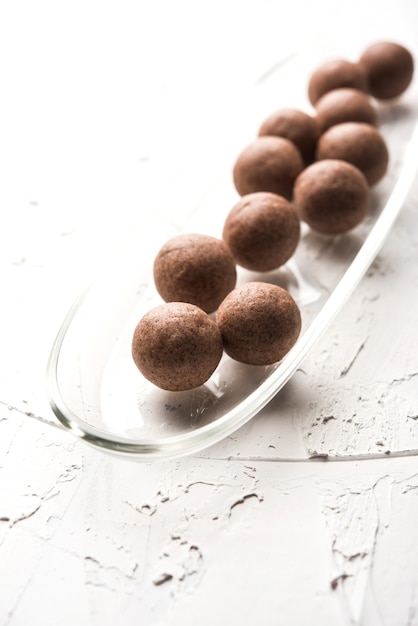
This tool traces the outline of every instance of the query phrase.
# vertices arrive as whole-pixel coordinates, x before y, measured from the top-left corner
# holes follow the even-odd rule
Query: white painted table
[[[159,162],[165,186],[197,155],[189,179],[199,186],[199,168],[207,155],[220,154],[220,166],[254,132],[249,122],[247,138],[240,134],[254,103],[242,97],[247,77],[253,79],[268,60],[285,57],[327,26],[324,43],[336,42],[353,56],[373,39],[396,39],[417,52],[418,13],[415,0],[345,3],[266,2],[227,0],[210,3],[138,1],[58,3],[43,1],[6,3],[0,8],[1,107],[0,126],[1,287],[0,370],[0,626],[147,625],[311,625],[412,626],[418,624],[418,332],[417,328],[418,248],[418,181],[378,258],[347,305],[283,391],[246,427],[198,456],[154,464],[136,463],[105,455],[76,440],[60,427],[46,401],[44,375],[49,349],[65,313],[88,273],[97,267],[114,241],[115,216],[126,223],[144,209],[139,203],[150,163]],[[317,455],[339,455],[340,461],[312,460]],[[175,218],[182,219],[179,197],[173,201]],[[166,188],[156,187],[154,192],[167,199]],[[290,103],[279,93],[277,107]]]

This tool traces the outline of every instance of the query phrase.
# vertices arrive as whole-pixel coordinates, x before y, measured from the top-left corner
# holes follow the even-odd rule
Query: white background
[[[154,211],[163,218],[187,223],[187,198],[208,176],[222,171],[252,134],[258,121],[253,86],[266,67],[296,51],[312,55],[312,66],[333,46],[353,60],[368,43],[377,39],[396,39],[417,53],[418,12],[414,1],[301,2],[216,0],[210,3],[183,1],[26,2],[17,0],[0,6],[0,288],[0,625],[145,624],[168,625],[205,624],[414,626],[418,624],[418,467],[416,458],[418,401],[417,314],[418,185],[414,187],[392,233],[375,263],[335,322],[282,393],[245,428],[199,456],[155,464],[140,464],[107,456],[74,439],[60,427],[46,401],[44,377],[49,350],[62,318],[88,274],[100,266],[120,231]],[[298,441],[301,453],[352,455],[346,462],[282,462],[289,436]],[[292,105],[285,83],[272,108]],[[175,181],[188,179],[190,186],[180,195]],[[305,99],[301,76],[292,77],[301,84],[300,103]]]

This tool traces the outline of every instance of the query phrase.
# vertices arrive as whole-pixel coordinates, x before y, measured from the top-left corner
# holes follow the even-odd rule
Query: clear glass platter
[[[372,206],[365,221],[350,233],[332,238],[316,235],[303,225],[301,241],[295,254],[287,264],[276,271],[258,275],[238,268],[238,284],[248,280],[262,280],[278,284],[288,289],[300,307],[302,315],[302,332],[296,345],[280,363],[266,367],[247,366],[233,361],[225,355],[210,380],[203,386],[187,392],[167,392],[157,388],[141,376],[131,358],[131,341],[134,328],[144,312],[161,302],[152,281],[152,262],[160,245],[176,232],[203,232],[219,236],[226,213],[238,199],[232,184],[232,164],[189,199],[191,208],[186,220],[157,214],[143,214],[139,223],[128,225],[116,252],[69,310],[52,347],[47,369],[47,384],[50,404],[59,421],[77,437],[103,450],[139,460],[165,459],[199,452],[234,432],[259,412],[280,390],[295,372],[309,351],[347,300],[375,258],[398,215],[413,183],[418,169],[417,91],[413,84],[399,102],[380,106],[380,129],[387,142],[390,154],[390,167],[386,176],[372,191]],[[308,70],[314,69],[313,60],[307,67],[306,60],[294,53],[283,63],[274,63],[266,69],[253,91],[260,100],[258,123],[264,120],[262,115],[282,106],[270,100],[271,94],[295,69],[305,65],[298,86],[299,91]],[[236,146],[236,155],[249,139],[248,128],[241,144]],[[310,109],[296,98],[295,107]],[[209,232],[209,223],[217,225]]]

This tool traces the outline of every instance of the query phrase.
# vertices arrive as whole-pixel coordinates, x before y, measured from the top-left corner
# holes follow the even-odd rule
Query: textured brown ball
[[[330,127],[337,124],[351,121],[367,123],[373,125],[377,125],[378,119],[377,110],[368,95],[358,90],[350,88],[340,88],[328,92],[321,97],[316,103],[316,119],[321,132],[322,133]]]
[[[294,143],[299,150],[301,154],[305,164],[311,163],[314,157],[317,140],[319,136],[319,129],[316,119],[304,112],[296,109],[287,108],[276,111],[265,120],[260,127],[259,132],[259,136],[270,135],[283,137]]]
[[[167,302],[177,301],[195,304],[208,313],[215,311],[221,301],[235,286],[237,277],[235,262],[231,253],[224,241],[207,235],[194,233],[175,236],[166,242],[159,251],[154,261],[154,281],[157,289],[162,298]]]
[[[257,192],[243,196],[228,214],[224,224],[223,233],[223,238],[231,251],[237,264],[247,269],[261,272],[273,270],[284,264],[293,254],[298,244],[300,237],[300,222],[298,216],[290,202],[281,196],[268,192]]]
[[[159,305],[144,315],[135,328],[132,341],[132,356],[136,365],[144,377],[160,388],[171,391],[181,391],[195,388],[205,383],[210,377],[218,365],[223,353],[222,340],[218,326],[206,313],[196,306],[186,303],[173,302]]]
[[[368,83],[365,69],[361,66],[343,59],[330,59],[324,63],[313,72],[308,83],[308,96],[311,103],[315,105],[319,98],[329,91],[340,88],[345,87],[353,88],[362,91],[367,91]]]
[[[367,214],[370,202],[370,191],[364,175],[355,167],[348,162],[337,160],[323,160],[315,163],[304,170],[296,180],[294,192],[295,207],[301,219],[307,223],[314,230],[325,235],[335,235],[347,232],[359,224]]]
[[[389,153],[384,138],[376,128],[368,124],[357,122],[347,122],[332,126],[322,134],[318,142],[316,156],[318,160],[325,159],[341,159],[351,163],[361,170],[370,185],[374,185],[382,179],[388,169]]]
[[[261,136],[245,147],[238,157],[233,168],[233,181],[240,196],[259,191],[269,191],[283,196],[287,199],[291,199],[294,180],[304,166],[301,154],[294,144],[287,139],[275,136]]]
[[[221,332],[225,351],[231,358],[244,363],[254,365],[266,365],[274,363],[282,359],[296,342],[301,330],[301,317],[299,308],[290,294],[284,289],[276,285],[260,282],[249,282],[233,290],[224,300],[217,311],[216,320]]]
[[[360,57],[359,64],[365,71],[368,77],[369,93],[377,99],[384,100],[395,98],[403,93],[411,83],[413,77],[414,67],[414,61],[411,53],[402,45],[392,42],[376,42],[367,48]]]

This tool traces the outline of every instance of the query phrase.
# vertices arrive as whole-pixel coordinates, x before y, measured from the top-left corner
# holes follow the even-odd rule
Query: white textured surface
[[[198,457],[153,465],[137,464],[102,455],[77,441],[59,427],[45,399],[44,370],[51,342],[86,273],[93,271],[114,241],[115,215],[121,223],[147,211],[137,200],[148,185],[152,208],[169,219],[186,220],[178,197],[167,204],[176,176],[190,168],[190,181],[199,189],[199,171],[208,155],[218,154],[219,173],[230,157],[231,145],[240,148],[246,139],[240,134],[253,105],[245,88],[276,55],[281,58],[322,31],[325,49],[334,41],[352,57],[372,38],[398,38],[414,50],[418,15],[414,1],[333,3],[221,1],[206,4],[187,2],[16,2],[0,7],[1,108],[0,129],[1,285],[0,376],[0,626],[135,624],[172,626],[226,624],[360,626],[418,626],[418,552],[416,534],[418,519],[418,334],[417,325],[418,183],[414,188],[386,245],[351,299],[283,392],[242,430]],[[291,450],[295,456],[337,454],[354,455],[351,461],[280,462]],[[165,187],[148,176],[149,162],[160,164]],[[220,130],[227,117],[231,120],[224,146]]]

